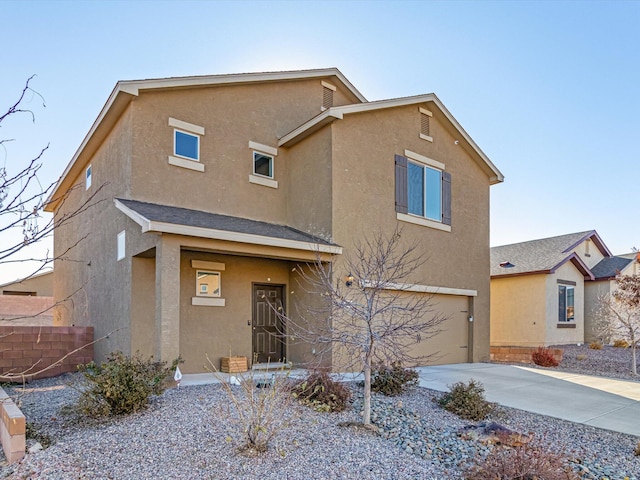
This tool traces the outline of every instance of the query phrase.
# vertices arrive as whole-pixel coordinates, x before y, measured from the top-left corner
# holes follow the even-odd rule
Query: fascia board
[[[117,199],[114,199],[114,203],[117,209],[119,210],[139,225],[141,226],[143,233],[149,231],[151,222],[147,218],[135,211],[126,206]]]
[[[387,290],[411,292],[422,293],[447,295],[470,296],[478,296],[477,290],[446,287],[425,285],[421,284],[397,283],[390,282],[385,284],[381,287],[383,290]],[[361,284],[364,288],[373,288],[373,282],[367,281],[362,281]]]
[[[137,90],[126,86],[123,89],[121,82],[118,82],[99,114],[69,163],[66,167],[45,203],[45,211],[52,212],[55,208],[62,197],[60,194],[62,187],[70,183],[84,166],[89,157],[95,152],[104,139],[107,134],[115,124],[128,105],[131,99],[138,94]],[[101,131],[105,135],[98,135]]]
[[[291,147],[333,121],[339,119],[340,121],[343,117],[341,113],[335,111],[335,107],[332,107],[301,125],[289,133],[280,138],[278,142],[278,147]]]
[[[588,239],[592,240],[595,245],[603,255],[605,257],[611,257],[614,256],[594,229],[593,230],[589,232],[582,238],[564,250],[563,253],[567,253],[575,249],[579,245]]]
[[[367,102],[366,98],[355,88],[337,68],[303,70],[297,71],[264,72],[233,74],[159,78],[160,79],[133,80],[120,82],[125,87],[139,90],[199,87],[257,82],[280,81],[295,80],[333,76],[337,77],[356,98],[362,102]]]
[[[277,238],[258,235],[206,228],[151,221],[147,231],[162,233],[167,233],[204,238],[206,238],[259,245],[271,246],[318,252],[320,253],[341,254],[343,247],[327,245],[321,245],[308,242]]]
[[[592,272],[577,254],[573,253],[560,262],[558,264],[551,268],[550,273],[554,273],[563,265],[569,261],[571,261],[578,271],[583,274],[584,277],[590,280],[594,280],[595,278]]]
[[[495,274],[490,276],[490,279],[504,278],[522,276],[530,275],[549,274],[553,272],[550,270],[537,270],[535,271],[531,271],[519,272],[500,274]]]

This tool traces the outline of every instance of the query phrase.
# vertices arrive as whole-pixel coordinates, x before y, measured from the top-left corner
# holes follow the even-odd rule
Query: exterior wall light
[[[346,279],[345,283],[347,287],[351,287],[353,285],[354,277],[350,272],[349,274],[346,278]]]

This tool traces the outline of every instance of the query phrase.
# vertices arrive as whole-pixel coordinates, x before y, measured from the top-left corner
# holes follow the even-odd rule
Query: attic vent
[[[421,124],[420,138],[425,139],[423,140],[434,141],[430,134],[430,120],[432,116],[432,112],[421,107],[419,109],[420,112]]]
[[[329,108],[333,106],[333,101],[334,91],[336,91],[336,87],[333,85],[323,81],[321,83],[323,87],[323,98],[322,109],[324,110]]]
[[[511,268],[515,267],[515,265],[508,261],[504,262],[502,262],[498,265],[502,268]]]

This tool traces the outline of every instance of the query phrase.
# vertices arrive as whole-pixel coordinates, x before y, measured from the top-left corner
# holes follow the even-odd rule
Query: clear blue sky
[[[225,2],[221,1],[14,2],[0,1],[3,42],[1,49],[0,104],[2,111],[16,98],[27,76],[38,74],[31,85],[46,99],[46,109],[34,97],[35,124],[25,119],[1,126],[0,138],[16,138],[0,155],[0,161],[12,165],[31,157],[48,142],[43,181],[53,181],[65,168],[118,80],[190,75],[338,67],[369,100],[435,92],[481,148],[505,175],[505,182],[491,188],[491,245],[498,245],[596,228],[613,253],[623,253],[640,244],[639,198],[637,170],[640,121],[640,1],[452,1]],[[15,267],[0,267],[0,283],[16,277]]]

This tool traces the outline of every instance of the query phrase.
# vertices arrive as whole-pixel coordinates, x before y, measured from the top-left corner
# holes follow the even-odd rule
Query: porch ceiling
[[[342,254],[342,247],[317,237],[284,225],[279,225],[236,217],[152,203],[116,198],[114,202],[116,207],[142,227],[142,232],[165,233],[205,239],[217,240],[218,247],[230,252],[246,253],[255,250],[248,246],[262,246],[269,255],[284,258],[299,258],[300,256],[288,251],[294,250],[306,252],[303,257],[309,257],[308,253],[329,254]],[[279,249],[283,250],[278,254]]]

